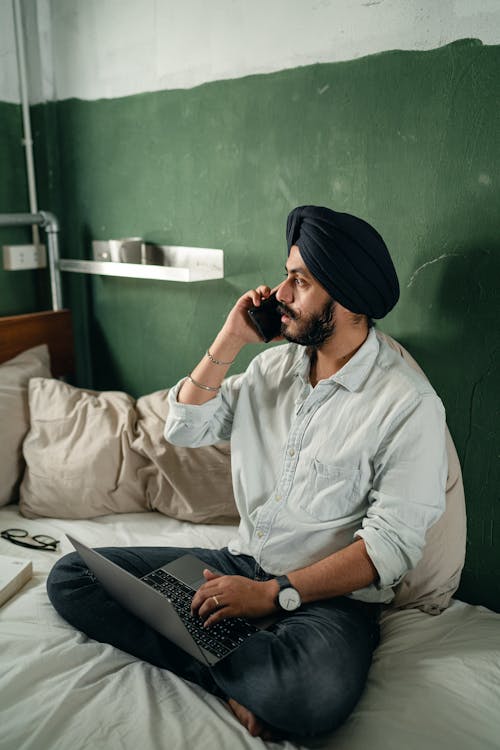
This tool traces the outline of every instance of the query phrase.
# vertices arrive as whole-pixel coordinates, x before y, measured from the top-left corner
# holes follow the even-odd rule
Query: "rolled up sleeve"
[[[175,445],[186,447],[200,447],[206,445],[211,445],[230,439],[234,410],[234,404],[238,392],[240,375],[225,379],[218,394],[203,405],[195,405],[179,403],[177,397],[184,380],[179,381],[168,393],[168,404],[169,410],[165,425],[164,438]]]
[[[398,583],[408,571],[414,568],[422,556],[427,531],[445,511],[445,493],[447,474],[447,458],[445,438],[445,412],[440,399],[434,394],[425,394],[415,403],[408,407],[388,431],[374,459],[374,478],[369,500],[370,504],[361,528],[355,532],[355,537],[364,539],[368,554],[378,572],[379,580],[374,586],[378,591],[387,589],[388,602],[392,597],[390,589]]]

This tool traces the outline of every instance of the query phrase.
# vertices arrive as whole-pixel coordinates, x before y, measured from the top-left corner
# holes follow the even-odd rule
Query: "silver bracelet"
[[[219,391],[221,386],[214,387],[205,385],[198,382],[191,377],[191,374],[188,374],[186,377],[187,380],[195,386],[201,389],[212,392],[217,392]]]
[[[207,349],[206,355],[212,363],[216,364],[217,365],[229,365],[233,364],[235,360],[234,359],[230,361],[224,361],[216,359],[211,353],[209,349]]]

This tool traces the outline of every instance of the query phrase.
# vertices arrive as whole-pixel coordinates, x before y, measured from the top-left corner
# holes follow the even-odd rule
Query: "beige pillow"
[[[232,487],[229,443],[197,448],[186,448],[175,446],[165,440],[163,433],[168,410],[167,398],[168,390],[162,390],[140,398],[136,405],[138,419],[136,440],[133,445],[134,449],[149,459],[149,463],[144,471],[146,478],[146,494],[148,506],[165,514],[183,520],[200,523],[236,523],[239,519],[235,504]]]
[[[418,608],[430,614],[438,614],[446,608],[458,587],[465,560],[466,526],[466,514],[464,490],[460,465],[456,450],[450,434],[446,427],[446,442],[448,457],[448,475],[446,489],[446,511],[428,531],[423,556],[415,568],[409,572],[395,589],[395,598],[390,605],[396,608]],[[383,339],[394,349],[415,369],[425,376],[418,364],[400,344],[390,337],[378,331],[378,336]]]
[[[133,399],[123,392],[98,392],[79,389],[59,381],[36,378],[29,382],[29,402],[31,426],[23,447],[27,467],[20,491],[20,510],[27,517],[46,516],[65,518],[88,518],[116,512],[134,512],[147,510],[141,476],[146,460],[130,448],[136,418]]]
[[[231,523],[238,520],[232,492],[229,450],[228,446],[212,446],[195,449],[180,448],[165,442],[163,432],[167,411],[167,391],[160,391],[141,398],[136,404],[130,396],[121,392],[99,392],[75,388],[59,381],[37,378],[30,381],[29,400],[31,419],[31,429],[24,442],[24,451],[27,467],[20,493],[20,510],[27,517],[46,516],[65,518],[89,518],[105,514],[154,510],[181,520],[210,523]]]
[[[50,378],[50,360],[48,347],[44,344],[25,351],[14,358],[0,365],[0,423],[1,427],[0,452],[0,506],[17,500],[19,484],[24,467],[21,446],[29,427],[28,394],[28,383],[31,377],[43,377]]]

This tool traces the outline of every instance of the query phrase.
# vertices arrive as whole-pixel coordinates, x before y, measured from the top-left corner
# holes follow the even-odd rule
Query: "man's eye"
[[[304,286],[305,284],[305,280],[300,277],[296,276],[290,277],[288,273],[288,272],[285,271],[284,276],[287,279],[291,279],[292,283],[298,286]]]

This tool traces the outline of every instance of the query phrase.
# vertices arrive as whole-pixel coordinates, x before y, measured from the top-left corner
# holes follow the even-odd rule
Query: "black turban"
[[[372,318],[382,318],[394,307],[399,297],[399,285],[397,275],[388,250],[382,238],[370,224],[350,214],[337,212],[328,208],[313,206],[299,206],[290,213],[287,220],[287,235],[288,255],[293,244],[298,246],[303,260],[308,269],[332,297],[353,313],[364,314]]]

